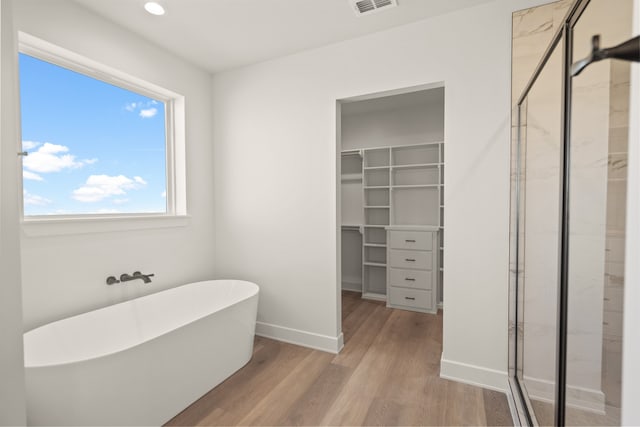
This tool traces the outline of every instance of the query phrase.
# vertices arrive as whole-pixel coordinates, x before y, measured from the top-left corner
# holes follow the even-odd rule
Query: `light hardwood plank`
[[[355,310],[343,325],[343,332],[346,325],[348,329],[345,335],[345,348],[334,358],[333,363],[353,368],[357,367],[360,362],[371,346],[391,314],[393,310],[380,305],[372,307],[365,304],[361,304],[362,310]],[[351,326],[352,322],[359,326],[356,328]]]
[[[313,351],[303,360],[295,366],[283,380],[277,385],[261,400],[237,423],[240,425],[281,425],[283,419],[285,419],[290,409],[297,400],[303,395],[319,376],[330,362],[333,356],[332,354],[317,351]]]
[[[291,407],[288,414],[281,420],[280,425],[311,426],[319,425],[322,419],[337,397],[336,391],[341,389],[353,373],[352,369],[332,363],[330,363],[310,387]]]
[[[343,331],[345,335],[345,346],[340,354],[334,355],[256,336],[253,358],[246,366],[167,423],[172,426],[201,425],[408,425],[511,425],[511,419],[505,395],[439,378],[439,363],[442,350],[442,312],[433,315],[386,308],[384,303],[362,300],[357,293],[343,292]]]

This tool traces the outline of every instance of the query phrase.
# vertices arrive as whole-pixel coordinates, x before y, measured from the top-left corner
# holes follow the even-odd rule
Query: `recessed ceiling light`
[[[163,6],[156,2],[151,1],[146,3],[145,3],[144,7],[147,12],[154,15],[159,16],[163,15],[165,14],[165,10]]]

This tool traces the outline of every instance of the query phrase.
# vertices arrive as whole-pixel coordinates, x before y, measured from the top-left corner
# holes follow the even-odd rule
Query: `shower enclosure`
[[[630,80],[630,60],[640,60],[640,38],[631,39],[633,0],[576,0],[518,101],[512,155],[510,363],[509,370],[510,381],[521,423],[537,425],[620,425],[625,226]],[[617,50],[604,49],[622,45]]]

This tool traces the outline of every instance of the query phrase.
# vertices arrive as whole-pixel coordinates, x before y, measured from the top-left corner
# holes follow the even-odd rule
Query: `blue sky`
[[[166,212],[165,108],[164,103],[20,53],[20,81],[23,149],[30,154],[23,158],[24,206],[25,215],[77,214],[82,213],[133,213]]]

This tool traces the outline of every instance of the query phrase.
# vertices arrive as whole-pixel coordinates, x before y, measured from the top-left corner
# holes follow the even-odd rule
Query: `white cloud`
[[[113,202],[114,204],[119,205],[125,204],[129,202],[130,199],[126,199],[126,198],[124,199],[114,199]]]
[[[43,178],[39,175],[33,172],[27,171],[28,170],[23,170],[23,179],[29,180],[42,181],[43,181]]]
[[[22,141],[22,148],[25,150],[30,150],[37,147],[41,145],[41,143],[40,142],[30,141]]]
[[[163,191],[161,194],[162,199],[163,198],[166,198],[166,191]]]
[[[62,145],[52,144],[47,142],[39,146],[37,151],[29,153],[29,155],[23,158],[23,167],[31,171],[42,173],[59,172],[65,169],[72,169],[79,168],[87,164],[95,163],[97,159],[82,160],[78,161],[74,155],[68,154],[69,148]],[[39,143],[28,142],[31,144],[41,144]]]
[[[87,178],[86,184],[73,191],[73,199],[83,202],[97,202],[109,197],[125,195],[129,190],[136,190],[146,185],[146,182],[140,177],[129,178],[123,175],[114,176],[102,175],[92,175]]]
[[[51,203],[51,200],[45,198],[41,196],[29,193],[27,190],[23,190],[24,200],[24,204],[26,205],[41,206],[47,205]]]
[[[151,118],[157,115],[158,109],[156,106],[160,104],[157,100],[149,100],[147,101],[131,102],[126,104],[124,108],[129,112],[133,113],[137,112],[139,117],[144,118]]]
[[[134,179],[135,182],[141,185],[146,185],[147,183],[144,179],[138,176],[135,176]]]
[[[140,110],[139,115],[140,117],[145,118],[150,118],[154,117],[157,113],[158,112],[157,108],[147,108],[149,109],[144,109]]]

